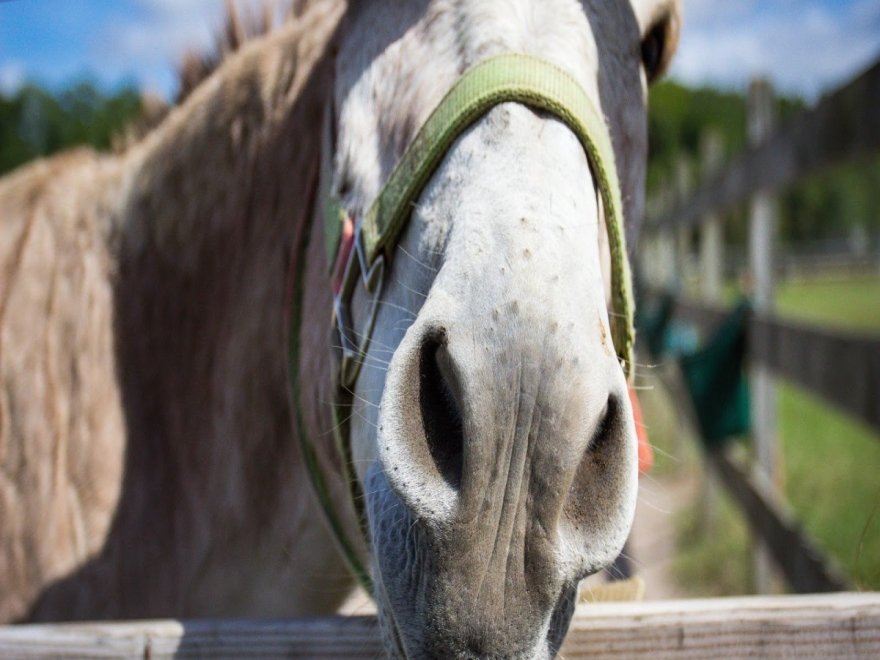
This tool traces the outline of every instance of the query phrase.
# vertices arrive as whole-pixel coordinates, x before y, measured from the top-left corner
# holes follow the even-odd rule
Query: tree
[[[141,98],[137,91],[128,87],[111,94],[105,94],[89,82],[79,82],[55,94],[33,84],[25,85],[11,97],[0,96],[0,175],[5,173],[35,158],[48,155],[79,145],[88,145],[100,150],[109,149],[113,137],[141,115]]]

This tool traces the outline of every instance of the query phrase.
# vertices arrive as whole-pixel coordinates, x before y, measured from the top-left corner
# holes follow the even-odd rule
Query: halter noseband
[[[335,438],[352,491],[353,502],[368,540],[362,493],[352,467],[347,421],[354,388],[368,348],[386,272],[399,238],[410,217],[412,207],[449,148],[466,129],[496,105],[513,101],[544,111],[563,121],[577,136],[586,153],[604,209],[612,267],[612,340],[627,378],[632,376],[634,335],[632,285],[625,244],[621,197],[610,136],[606,123],[575,78],[554,64],[529,55],[512,53],[489,58],[468,70],[452,87],[416,135],[368,211],[355,222],[329,190],[332,173],[332,144],[329,138],[331,116],[325,123],[318,211],[323,213],[327,256],[334,269],[333,345],[339,367],[335,377],[336,399],[333,406]],[[371,580],[337,514],[318,465],[315,449],[300,432],[312,482],[346,559],[364,587],[371,589]],[[349,307],[359,281],[370,297],[363,327],[355,329]]]

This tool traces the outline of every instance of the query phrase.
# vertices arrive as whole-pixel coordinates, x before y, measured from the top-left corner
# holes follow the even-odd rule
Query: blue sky
[[[672,76],[691,83],[712,83],[743,88],[752,75],[768,76],[779,89],[800,94],[811,99],[824,91],[839,85],[880,57],[880,0],[685,0],[685,23],[678,57],[672,68]]]
[[[109,88],[126,82],[170,96],[174,93],[174,68],[186,48],[204,49],[222,19],[223,0],[0,0],[0,92],[9,92],[28,79],[58,87],[85,76]],[[880,0],[685,0],[685,25],[679,54],[672,69],[672,76],[685,82],[743,88],[751,75],[768,75],[781,90],[812,98],[850,77],[880,55]],[[256,7],[260,0],[236,0],[244,9]]]
[[[128,83],[170,96],[175,88],[175,67],[186,49],[206,49],[222,20],[224,4],[223,0],[0,0],[0,91],[10,91],[28,79],[53,86],[64,85],[75,79],[87,78],[109,88]],[[245,10],[255,8],[260,0],[236,0]]]

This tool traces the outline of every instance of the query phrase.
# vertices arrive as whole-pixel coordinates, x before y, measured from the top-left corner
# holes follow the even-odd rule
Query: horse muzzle
[[[549,313],[547,296],[504,301],[488,308],[455,301],[441,293],[432,295],[397,350],[389,368],[379,418],[377,462],[366,483],[380,607],[390,607],[409,655],[423,657],[552,657],[567,629],[579,580],[613,561],[628,534],[634,511],[637,463],[635,431],[624,377],[614,352],[598,339],[587,342],[575,324]]]

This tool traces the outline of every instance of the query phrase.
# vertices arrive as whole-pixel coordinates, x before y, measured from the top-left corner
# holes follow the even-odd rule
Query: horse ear
[[[654,83],[662,77],[667,70],[678,45],[681,20],[681,0],[669,0],[653,8],[651,18],[643,32],[641,44],[641,53],[642,63],[648,83]]]

